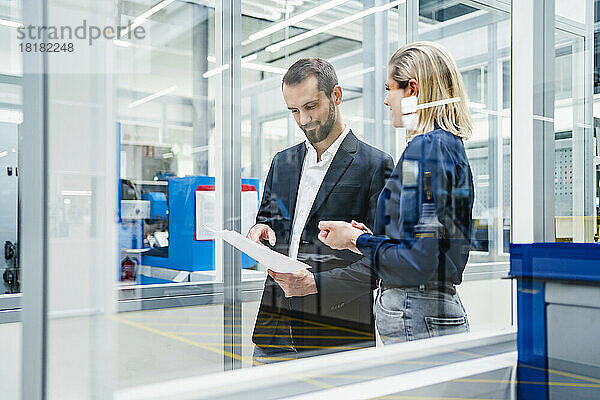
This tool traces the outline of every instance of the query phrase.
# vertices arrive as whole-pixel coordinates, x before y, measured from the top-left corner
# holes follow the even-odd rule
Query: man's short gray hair
[[[334,67],[328,62],[319,58],[305,58],[297,61],[290,67],[284,76],[282,81],[282,85],[293,86],[299,84],[311,76],[315,76],[318,82],[318,89],[324,91],[327,97],[330,97],[335,86],[338,85],[338,79]]]

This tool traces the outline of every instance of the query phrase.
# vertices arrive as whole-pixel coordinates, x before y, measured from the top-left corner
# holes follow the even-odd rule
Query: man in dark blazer
[[[255,224],[247,234],[250,239],[272,246],[275,250],[310,265],[312,269],[295,272],[292,281],[285,279],[287,274],[281,275],[269,270],[253,334],[255,364],[296,358],[325,351],[337,351],[374,345],[374,326],[372,308],[373,279],[362,282],[339,279],[343,274],[322,273],[337,268],[359,268],[363,257],[347,250],[341,251],[332,250],[318,240],[318,222],[324,220],[365,221],[367,226],[372,226],[378,197],[393,167],[393,161],[389,155],[360,141],[343,121],[339,108],[343,94],[332,65],[320,58],[301,59],[290,67],[283,79],[282,88],[285,101],[300,128],[304,131],[308,140],[275,154],[265,182],[263,196]],[[302,296],[295,297],[290,283],[302,286]]]

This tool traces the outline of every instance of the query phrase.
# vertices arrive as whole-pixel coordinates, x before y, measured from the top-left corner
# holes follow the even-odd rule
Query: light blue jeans
[[[384,344],[390,344],[446,335],[470,332],[466,312],[457,293],[453,295],[437,290],[424,290],[417,288],[388,288],[384,290],[379,287],[373,308],[377,329]]]

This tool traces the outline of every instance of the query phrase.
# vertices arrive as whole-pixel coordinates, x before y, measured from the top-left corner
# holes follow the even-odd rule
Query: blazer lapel
[[[307,222],[319,210],[325,200],[329,195],[354,159],[353,154],[358,150],[358,140],[351,130],[350,131],[340,146],[325,176],[314,201]]]
[[[295,153],[292,154],[289,165],[290,170],[289,171],[290,175],[289,184],[289,192],[288,203],[289,207],[290,219],[292,223],[295,215],[295,209],[300,178],[306,153],[306,147],[303,141],[298,147]]]

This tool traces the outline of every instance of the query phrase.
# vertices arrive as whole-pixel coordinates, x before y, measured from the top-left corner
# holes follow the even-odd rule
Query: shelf
[[[162,181],[142,180],[131,180],[134,184],[141,185],[150,185],[165,186],[169,185],[167,181]]]

